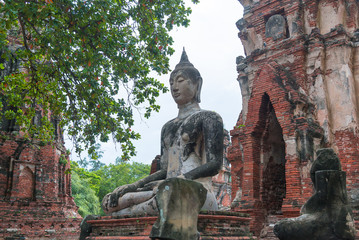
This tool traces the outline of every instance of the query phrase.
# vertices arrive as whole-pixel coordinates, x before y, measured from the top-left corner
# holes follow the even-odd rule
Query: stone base
[[[248,215],[234,212],[213,212],[209,213],[205,213],[199,214],[198,221],[198,230],[200,233],[202,240],[238,240],[257,239],[250,236],[252,235],[249,231],[249,227],[250,219]],[[85,238],[88,240],[123,239],[149,240],[149,236],[153,225],[157,218],[157,216],[138,217],[128,218],[119,218],[107,216],[105,217],[101,217],[97,220],[89,220],[88,222],[92,227],[92,232],[89,237]]]

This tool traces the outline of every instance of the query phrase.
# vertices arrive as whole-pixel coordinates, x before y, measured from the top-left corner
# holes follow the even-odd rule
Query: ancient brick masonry
[[[215,195],[216,195],[218,206],[219,204],[219,210],[228,210],[230,209],[231,201],[231,185],[230,164],[227,155],[228,148],[230,145],[229,132],[226,130],[224,130],[224,143],[223,160],[221,168],[218,174],[212,177],[212,181]]]
[[[336,151],[347,174],[347,188],[352,207],[358,212],[359,204],[359,90],[359,2],[354,0],[340,1],[327,0],[313,1],[286,0],[278,1],[239,0],[244,7],[244,17],[237,22],[240,37],[245,49],[246,57],[237,57],[238,80],[241,88],[243,103],[243,108],[236,126],[231,132],[232,146],[229,150],[228,156],[232,166],[232,199],[237,195],[241,203],[234,209],[250,213],[253,219],[251,227],[258,234],[273,216],[280,218],[298,215],[301,206],[311,196],[313,189],[309,176],[309,172],[316,150],[323,147],[331,147]]]
[[[0,143],[0,239],[78,239],[79,235],[79,226],[82,219],[77,212],[77,208],[71,195],[71,176],[67,171],[70,167],[68,156],[65,150],[60,136],[53,145],[44,145],[39,142],[26,142],[21,135],[21,131],[14,131],[8,127],[7,121],[3,119]]]

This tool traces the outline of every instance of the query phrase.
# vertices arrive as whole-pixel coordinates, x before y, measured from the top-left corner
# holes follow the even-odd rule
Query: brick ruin
[[[69,174],[70,163],[67,152],[65,148],[61,130],[59,126],[57,118],[52,119],[55,129],[55,141],[50,145],[35,140],[31,142],[24,139],[21,129],[14,120],[8,120],[4,118],[0,122],[0,239],[78,239],[79,233],[79,226],[82,219],[76,210],[78,209],[71,194],[71,174]],[[19,68],[20,64],[15,58],[4,64],[5,68],[2,74],[9,74]],[[38,108],[37,115],[33,120],[33,124],[40,124],[42,111]],[[15,41],[14,47],[17,46]]]
[[[237,22],[240,38],[244,46],[246,57],[237,57],[238,79],[242,93],[243,107],[237,123],[231,132],[232,142],[228,155],[232,168],[232,198],[237,200],[238,204],[234,206],[234,210],[250,213],[252,219],[251,228],[256,234],[279,218],[299,215],[300,208],[313,193],[313,187],[308,174],[317,149],[324,147],[332,147],[340,158],[343,169],[347,174],[347,183],[348,195],[356,217],[358,217],[359,203],[359,31],[359,2],[355,0],[338,1],[328,0],[283,0],[279,1],[267,0],[238,0],[244,7],[244,17]]]
[[[62,139],[58,138],[55,144],[49,145],[44,145],[40,142],[26,142],[21,135],[21,131],[16,131],[16,129],[6,128],[6,124],[3,124],[1,129],[0,150],[0,210],[1,214],[0,219],[0,239],[78,239],[79,233],[79,225],[82,219],[77,212],[77,208],[71,194],[71,175],[67,171],[70,167],[70,163],[64,147]]]
[[[323,147],[332,147],[338,155],[347,174],[348,196],[357,218],[359,211],[359,139],[358,135],[359,107],[359,2],[355,0],[338,1],[330,0],[239,0],[244,7],[244,17],[237,22],[240,38],[243,44],[246,56],[237,58],[238,79],[241,89],[243,101],[243,108],[237,123],[231,132],[232,142],[227,155],[231,165],[232,187],[233,210],[251,214],[251,229],[258,236],[262,229],[262,238],[269,239],[264,230],[279,218],[297,216],[301,207],[314,191],[309,175],[309,170],[314,159],[316,150]],[[21,132],[12,121],[1,121],[0,155],[0,238],[20,239],[26,236],[32,239],[42,238],[77,239],[80,220],[76,206],[71,195],[70,175],[65,173],[69,165],[60,130],[57,126],[58,138],[56,144],[43,146],[40,142],[28,143],[21,136]],[[228,179],[228,163],[217,179],[220,184]],[[225,188],[223,205],[228,206],[227,195],[230,189]],[[8,66],[10,70],[19,63],[11,62]]]

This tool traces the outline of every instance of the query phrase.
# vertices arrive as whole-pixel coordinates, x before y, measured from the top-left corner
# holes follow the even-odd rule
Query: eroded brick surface
[[[319,1],[298,1],[294,0],[274,1],[255,1],[239,0],[245,9],[243,19],[237,22],[240,37],[245,49],[246,57],[238,57],[237,62],[238,79],[243,97],[243,107],[237,124],[231,132],[233,146],[229,149],[228,156],[232,166],[232,198],[240,198],[240,204],[233,209],[250,213],[252,218],[251,228],[258,236],[262,229],[268,227],[272,215],[278,218],[297,216],[302,205],[313,194],[313,187],[309,177],[309,171],[317,149],[324,147],[331,147],[336,151],[347,174],[347,182],[348,194],[353,208],[357,209],[359,205],[359,139],[358,135],[359,101],[359,48],[358,27],[359,4],[356,0],[338,1],[327,0]]]
[[[23,138],[15,136],[6,132],[1,132],[0,147],[0,164],[1,168],[0,175],[0,239],[78,239],[79,235],[79,226],[82,219],[77,212],[77,208],[71,195],[71,175],[65,173],[70,167],[68,157],[61,141],[59,141],[51,145],[44,145],[36,142],[32,143],[26,142]]]
[[[231,182],[230,163],[227,157],[228,146],[229,147],[230,146],[230,142],[229,133],[227,130],[224,130],[224,139],[223,162],[218,174],[212,177],[212,180],[214,192],[216,196],[217,202],[219,206],[219,210],[228,210],[230,209],[231,201]]]

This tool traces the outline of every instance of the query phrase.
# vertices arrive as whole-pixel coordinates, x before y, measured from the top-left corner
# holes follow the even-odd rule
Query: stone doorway
[[[283,200],[286,195],[286,186],[285,165],[286,161],[285,144],[283,137],[283,130],[279,123],[273,106],[268,95],[269,94],[264,94],[262,100],[260,112],[261,112],[261,119],[262,133],[260,139],[260,145],[261,149],[260,154],[260,173],[261,177],[260,186],[260,195],[263,208],[265,209],[268,215],[277,214],[281,214]]]

